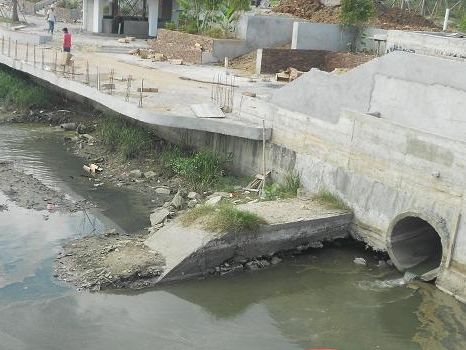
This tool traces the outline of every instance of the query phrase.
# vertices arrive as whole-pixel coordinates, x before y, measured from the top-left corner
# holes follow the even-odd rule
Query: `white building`
[[[155,37],[157,34],[157,28],[161,27],[167,22],[176,21],[178,16],[178,3],[174,0],[83,0],[83,29],[90,32],[99,33],[108,33]]]

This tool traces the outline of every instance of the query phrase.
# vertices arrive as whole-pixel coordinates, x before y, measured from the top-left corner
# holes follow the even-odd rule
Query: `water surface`
[[[68,214],[33,211],[18,207],[0,193],[0,204],[8,205],[8,210],[0,213],[0,350],[68,350],[89,349],[93,350],[200,349],[303,349],[323,347],[352,350],[371,349],[405,350],[416,349],[466,349],[466,307],[428,284],[401,285],[400,274],[390,268],[379,268],[373,255],[356,245],[348,244],[312,251],[309,255],[299,256],[267,269],[226,277],[190,281],[137,293],[96,293],[78,292],[66,285],[55,281],[52,268],[53,258],[64,240],[113,227],[132,233],[147,225],[147,206],[137,195],[105,186],[96,188],[87,179],[80,177],[82,161],[64,150],[60,134],[35,128],[17,128],[0,126],[0,160],[13,159],[22,170],[33,174],[48,184],[61,189],[74,198],[88,198],[99,204],[104,210]],[[368,267],[353,264],[354,257],[364,257],[368,262]]]

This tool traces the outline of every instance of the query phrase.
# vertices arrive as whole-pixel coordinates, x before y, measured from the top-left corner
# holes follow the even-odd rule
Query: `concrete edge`
[[[126,102],[122,99],[101,92],[94,88],[85,85],[79,82],[64,78],[57,75],[50,71],[44,70],[39,67],[41,64],[37,62],[36,67],[30,64],[0,54],[0,63],[10,68],[26,74],[57,90],[62,93],[68,94],[71,98],[76,99],[76,97],[89,101],[97,108],[103,110],[109,110],[119,114],[150,125],[196,130],[221,134],[231,136],[254,140],[262,140],[263,136],[263,131],[261,126],[247,125],[230,120],[224,120],[206,119],[193,117],[158,114],[144,110],[136,105]],[[266,139],[270,140],[272,132],[271,128],[266,128]]]

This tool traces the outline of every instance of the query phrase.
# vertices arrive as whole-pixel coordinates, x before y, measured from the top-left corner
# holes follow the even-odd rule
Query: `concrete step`
[[[206,275],[209,270],[236,256],[249,259],[261,256],[271,255],[277,252],[295,249],[300,246],[305,247],[311,247],[320,246],[321,242],[347,237],[349,233],[349,226],[352,220],[352,213],[341,210],[330,210],[310,200],[305,201],[297,199],[292,200],[261,202],[240,205],[239,208],[255,213],[265,219],[267,224],[261,226],[257,232],[227,233],[223,234],[209,232],[199,227],[193,226],[185,227],[177,219],[149,237],[144,243],[164,257],[166,262],[165,271],[159,278],[158,283],[179,280]]]

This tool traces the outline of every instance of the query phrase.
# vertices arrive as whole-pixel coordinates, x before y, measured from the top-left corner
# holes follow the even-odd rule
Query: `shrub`
[[[458,24],[458,29],[462,32],[466,32],[466,12],[465,12],[460,19],[459,23]]]
[[[105,117],[99,126],[98,131],[104,144],[112,151],[119,151],[125,159],[131,159],[147,153],[153,147],[153,141],[149,132],[142,127],[134,125],[121,119],[120,117]]]
[[[264,191],[265,193],[265,199],[272,200],[278,198],[287,198],[296,197],[298,190],[300,186],[300,180],[299,175],[295,172],[288,172],[283,178],[282,183],[273,183],[267,186]]]
[[[58,100],[57,96],[50,93],[44,88],[33,83],[25,77],[8,70],[0,69],[0,98],[5,106],[8,108],[18,108],[22,109],[33,108],[43,108],[51,106],[59,101]]]
[[[165,23],[164,28],[168,30],[175,30],[177,29],[176,24],[175,22],[169,21]]]
[[[167,148],[163,153],[161,159],[164,166],[174,173],[181,176],[186,179],[189,184],[198,190],[203,190],[217,183],[228,161],[226,158],[221,156],[216,153],[208,151],[193,152],[184,152],[178,147],[172,147]]]
[[[341,9],[340,16],[341,22],[345,25],[363,26],[369,19],[375,15],[375,8],[373,0],[341,0]]]

